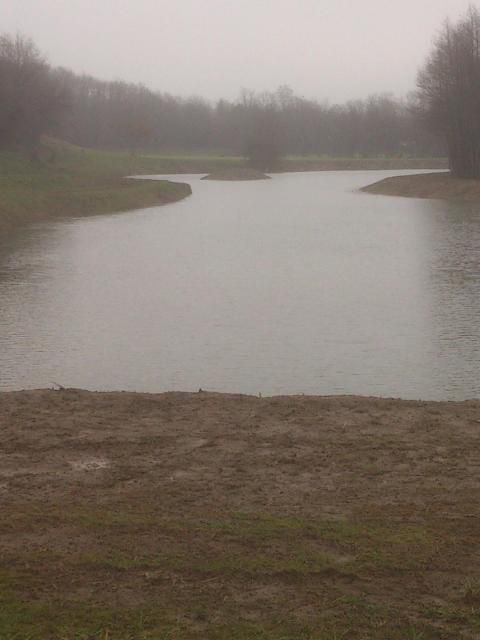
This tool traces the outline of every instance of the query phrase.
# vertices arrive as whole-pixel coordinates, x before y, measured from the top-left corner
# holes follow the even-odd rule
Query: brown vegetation
[[[477,638],[480,631],[479,506],[479,402],[439,403],[344,397],[294,397],[262,398],[208,394],[105,394],[65,390],[0,394],[0,502],[0,637],[36,640],[91,638],[118,640],[156,638],[235,640],[331,640],[335,638],[391,640]]]

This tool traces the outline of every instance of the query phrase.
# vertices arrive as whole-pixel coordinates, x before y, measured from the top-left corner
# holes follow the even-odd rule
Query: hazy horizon
[[[3,0],[1,31],[31,36],[53,66],[62,66],[107,80],[122,80],[141,83],[154,90],[182,96],[197,95],[210,100],[237,98],[242,87],[258,91],[275,89],[281,85],[289,85],[296,94],[312,99],[336,102],[364,98],[369,94],[388,92],[401,97],[414,88],[416,74],[445,18],[455,19],[467,9],[469,3],[462,0],[405,0],[401,3],[367,0],[352,7],[348,0],[338,0],[334,3],[318,0],[244,0],[241,4],[232,0],[182,0],[181,4],[161,0],[102,0],[98,2],[91,0]]]

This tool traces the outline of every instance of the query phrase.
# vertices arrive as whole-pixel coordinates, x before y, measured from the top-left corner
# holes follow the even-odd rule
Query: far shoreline
[[[221,181],[248,181],[269,180],[272,178],[263,172],[247,167],[238,167],[236,168],[228,168],[215,171],[201,178],[202,180]]]
[[[30,223],[62,218],[90,216],[122,212],[176,202],[192,194],[191,185],[178,181],[181,174],[210,174],[210,179],[236,180],[267,179],[272,176],[254,172],[253,176],[246,157],[237,156],[188,154],[183,155],[112,152],[81,148],[56,140],[47,138],[41,144],[38,163],[32,163],[21,151],[0,153],[0,172],[2,176],[2,201],[0,205],[0,233],[4,236]],[[396,170],[433,170],[446,168],[446,158],[369,157],[284,156],[275,169],[275,174],[289,172]],[[155,176],[163,176],[165,180],[124,180],[125,176]],[[172,182],[167,178],[174,175],[176,182]]]

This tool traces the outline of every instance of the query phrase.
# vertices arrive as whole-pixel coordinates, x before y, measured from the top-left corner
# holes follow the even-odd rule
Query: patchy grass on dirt
[[[66,390],[5,393],[0,395],[0,639],[5,640],[135,640],[173,638],[181,640],[335,640],[339,638],[384,640],[477,638],[480,634],[479,473],[480,402],[431,403],[359,398],[284,397],[264,398],[210,394],[105,394]]]

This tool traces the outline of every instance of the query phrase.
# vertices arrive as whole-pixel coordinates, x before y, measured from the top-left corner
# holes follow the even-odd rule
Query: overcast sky
[[[241,87],[259,90],[273,90],[283,84],[290,85],[295,92],[308,98],[337,102],[385,91],[402,96],[414,87],[416,72],[430,48],[434,36],[447,16],[456,18],[467,9],[467,0],[87,0],[0,0],[0,31],[20,32],[33,38],[52,63],[107,79],[121,79],[143,83],[153,89],[184,96],[196,94],[211,99],[236,98]]]

